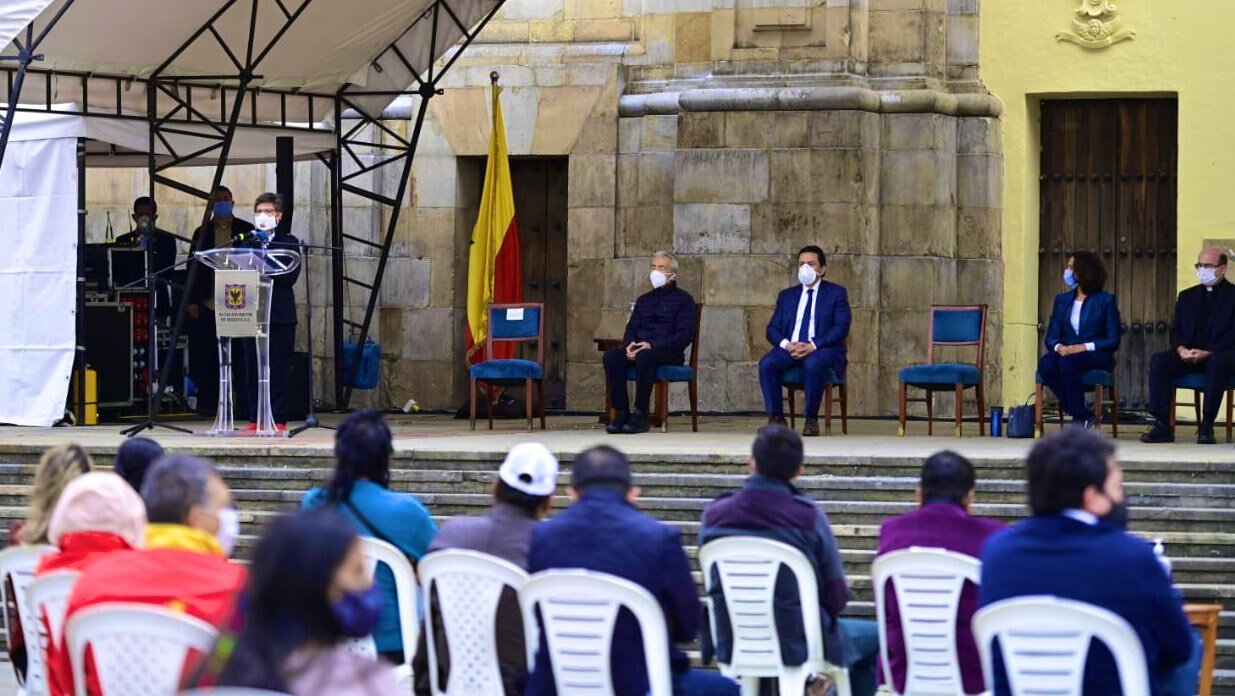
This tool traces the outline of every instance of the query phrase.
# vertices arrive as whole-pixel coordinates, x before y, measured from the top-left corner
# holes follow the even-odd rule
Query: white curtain
[[[0,424],[50,426],[63,415],[70,383],[75,347],[77,240],[77,174],[75,137],[9,142],[0,171],[0,236],[4,241],[0,262]]]

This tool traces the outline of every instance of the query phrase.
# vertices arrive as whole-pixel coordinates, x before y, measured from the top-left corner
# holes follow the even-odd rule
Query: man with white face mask
[[[1199,253],[1195,268],[1200,284],[1185,290],[1178,295],[1172,326],[1172,350],[1153,355],[1150,365],[1150,411],[1156,420],[1154,426],[1140,437],[1143,442],[1174,442],[1174,433],[1169,421],[1174,379],[1191,373],[1204,373],[1205,383],[1202,420],[1198,427],[1197,443],[1202,444],[1215,444],[1213,426],[1226,388],[1235,372],[1235,287],[1225,279],[1228,258],[1224,249],[1208,246]]]
[[[272,277],[273,285],[270,318],[270,394],[272,415],[278,430],[286,430],[287,417],[285,407],[289,367],[294,347],[297,322],[294,287],[300,272],[299,265],[295,271]],[[284,229],[281,224],[285,202],[280,194],[267,192],[257,196],[254,208],[254,228],[243,245],[250,248],[263,249],[282,248],[299,252],[299,240]],[[250,421],[246,431],[257,431],[257,391],[258,377],[255,342],[252,338],[234,341],[240,350],[246,370],[247,403]]]
[[[642,433],[648,430],[647,416],[656,370],[662,365],[682,365],[685,361],[685,350],[693,340],[695,324],[695,303],[691,295],[676,286],[677,259],[668,252],[658,251],[652,255],[649,279],[653,289],[637,298],[626,328],[622,347],[605,352],[603,363],[616,417],[607,425],[607,432],[614,434]],[[627,369],[633,366],[636,372],[635,409],[631,412],[627,386]]]
[[[822,249],[814,244],[802,248],[797,257],[797,284],[780,292],[774,313],[768,325],[766,335],[772,349],[759,361],[760,381],[769,423],[787,425],[783,412],[783,374],[791,368],[801,366],[804,373],[805,409],[804,436],[816,436],[820,434],[818,419],[825,381],[830,371],[843,378],[847,362],[846,342],[851,322],[851,315],[846,289],[822,279],[827,271],[826,258]]]

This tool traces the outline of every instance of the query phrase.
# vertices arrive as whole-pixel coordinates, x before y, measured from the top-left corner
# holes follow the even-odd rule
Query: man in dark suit
[[[696,321],[694,298],[676,285],[677,259],[668,252],[659,251],[652,255],[649,278],[653,289],[637,298],[626,328],[622,347],[608,350],[603,357],[604,369],[616,415],[606,428],[608,433],[642,433],[648,430],[647,415],[657,368],[663,365],[682,365],[685,361],[685,350],[693,340]],[[631,412],[627,386],[627,369],[635,367],[636,381],[634,408]]]
[[[1112,442],[1093,432],[1075,427],[1048,435],[1033,447],[1026,460],[1031,517],[991,537],[984,549],[979,597],[982,608],[1005,599],[1035,595],[1048,595],[1083,602],[1116,613],[1135,629],[1145,654],[1153,694],[1195,694],[1199,679],[1200,643],[1184,614],[1181,597],[1146,541],[1126,533],[1127,508],[1122,484],[1123,476]],[[1119,694],[1119,680],[1111,654],[1103,644],[1095,643],[1088,653],[1082,690],[1084,694]],[[1006,675],[997,665],[993,690],[1000,696],[1009,693]]]
[[[286,398],[289,368],[294,347],[297,319],[294,286],[301,270],[298,264],[294,271],[272,277],[269,338],[270,400],[272,415],[278,430],[286,431]],[[281,226],[285,204],[281,195],[267,192],[257,196],[254,209],[254,229],[246,240],[236,245],[256,249],[285,249],[300,252],[300,241]],[[255,432],[258,428],[258,370],[255,338],[235,341],[241,352],[246,369],[246,384],[250,422],[246,430]]]
[[[176,236],[156,226],[158,214],[157,203],[149,196],[141,196],[134,201],[132,209],[132,218],[135,225],[135,230],[116,239],[116,245],[122,247],[135,247],[149,250],[149,266],[147,270],[149,274],[159,273],[156,295],[156,317],[163,319],[171,315],[172,307],[172,295],[169,280],[170,270],[176,260]]]
[[[1144,443],[1174,442],[1174,433],[1169,424],[1174,379],[1190,373],[1204,373],[1203,412],[1196,439],[1199,444],[1212,444],[1216,442],[1213,427],[1224,393],[1235,372],[1235,286],[1226,280],[1228,256],[1221,248],[1207,247],[1200,252],[1195,268],[1200,283],[1179,293],[1172,323],[1172,350],[1153,355],[1150,364],[1150,411],[1156,420],[1152,428],[1140,437]]]
[[[186,289],[186,329],[189,345],[189,374],[197,388],[197,412],[205,417],[211,415],[216,411],[218,400],[218,342],[215,323],[213,298],[214,288],[214,272],[210,267],[193,260],[189,270],[194,279],[192,285]],[[243,240],[254,228],[251,223],[235,217],[232,190],[220,185],[213,195],[211,206],[212,216],[210,221],[195,232],[189,254],[216,248],[232,246]],[[195,265],[199,266],[195,272],[191,267]]]
[[[975,498],[975,471],[969,460],[957,453],[945,450],[932,455],[924,462],[916,495],[919,509],[884,521],[880,529],[877,557],[913,547],[940,548],[980,559],[982,549],[989,537],[1006,526],[1001,521],[969,515],[969,510]],[[974,694],[985,691],[980,659],[971,629],[971,619],[977,608],[978,598],[977,587],[967,583],[962,590],[958,612],[956,637],[960,671],[965,693]],[[907,657],[896,599],[889,587],[885,598],[886,604],[888,655],[897,693],[904,693],[907,668]]]
[[[783,374],[794,366],[801,366],[804,372],[805,410],[804,436],[819,436],[818,415],[823,396],[823,385],[830,370],[843,377],[847,363],[846,341],[851,323],[851,315],[846,289],[823,279],[827,271],[826,258],[821,248],[811,244],[800,251],[797,258],[799,284],[781,291],[777,299],[775,311],[767,327],[766,336],[772,348],[759,362],[760,383],[769,423],[786,424],[783,412]]]
[[[582,451],[572,464],[569,493],[573,502],[565,511],[533,527],[527,569],[531,573],[558,568],[577,568],[616,575],[642,586],[658,600],[664,612],[671,642],[662,648],[669,652],[675,696],[738,696],[737,683],[709,670],[692,670],[687,655],[671,644],[697,640],[702,610],[678,529],[661,523],[634,507],[640,490],[632,484],[631,466],[621,451],[602,445]],[[635,619],[623,612],[614,624],[611,651],[612,694],[645,695],[649,689],[643,645]],[[543,629],[533,669],[524,693],[530,696],[544,696],[557,693]]]

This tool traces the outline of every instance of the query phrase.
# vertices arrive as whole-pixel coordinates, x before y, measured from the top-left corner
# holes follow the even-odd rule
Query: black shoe
[[[606,432],[610,434],[622,434],[623,428],[628,422],[630,415],[628,411],[618,411],[606,426]]]
[[[817,418],[807,418],[804,423],[804,427],[802,432],[802,436],[807,437],[814,437],[820,435],[820,428]]]
[[[1197,444],[1209,445],[1216,444],[1216,440],[1213,425],[1211,424],[1207,425],[1203,423],[1198,427],[1197,438]]]
[[[1151,429],[1141,435],[1140,441],[1146,443],[1171,443],[1175,441],[1173,429],[1166,425],[1160,422],[1156,422]]]
[[[774,425],[788,426],[787,422],[783,415],[770,415],[769,414],[767,424],[770,425],[776,424]]]
[[[1073,427],[1087,430],[1095,428],[1095,420],[1092,418],[1074,418],[1070,424]]]
[[[648,432],[649,428],[646,415],[641,410],[636,410],[630,413],[629,419],[620,431],[624,434],[635,434]]]

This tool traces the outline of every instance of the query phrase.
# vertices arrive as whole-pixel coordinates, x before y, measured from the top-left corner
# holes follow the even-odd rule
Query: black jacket
[[[156,316],[161,318],[169,316],[173,310],[170,282],[174,271],[170,268],[176,263],[176,238],[166,231],[157,228],[151,239],[151,265],[146,272],[152,274],[158,273],[157,290],[159,307]],[[116,238],[115,245],[121,247],[139,247],[142,240],[142,233],[134,231]]]
[[[271,277],[273,284],[270,324],[297,324],[294,287],[299,276],[301,267],[299,264],[294,271],[284,274]],[[290,234],[277,229],[266,249],[284,248],[301,252],[299,239]],[[238,244],[238,246],[254,248],[262,248],[261,243],[254,241]]]
[[[214,290],[214,269],[193,260],[189,265],[190,273],[194,265],[200,266],[197,271],[191,287],[187,289],[188,299],[189,304],[200,304],[212,297]],[[198,228],[194,234],[190,254],[215,248],[213,222],[208,222],[203,226]],[[238,218],[233,218],[231,225],[233,235],[242,234],[247,234],[254,229],[253,224]]]
[[[1208,339],[1203,342],[1205,350],[1214,352],[1235,350],[1235,286],[1224,279],[1215,285],[1213,291],[1214,296],[1208,327]],[[1197,347],[1202,341],[1195,335],[1199,319],[1204,303],[1204,295],[1207,291],[1204,285],[1196,285],[1179,293],[1172,325],[1172,345],[1175,349],[1181,346],[1190,348]]]
[[[695,327],[695,302],[690,294],[678,288],[674,281],[638,297],[624,333],[624,344],[635,342],[648,342],[655,349],[684,353],[693,340]]]

